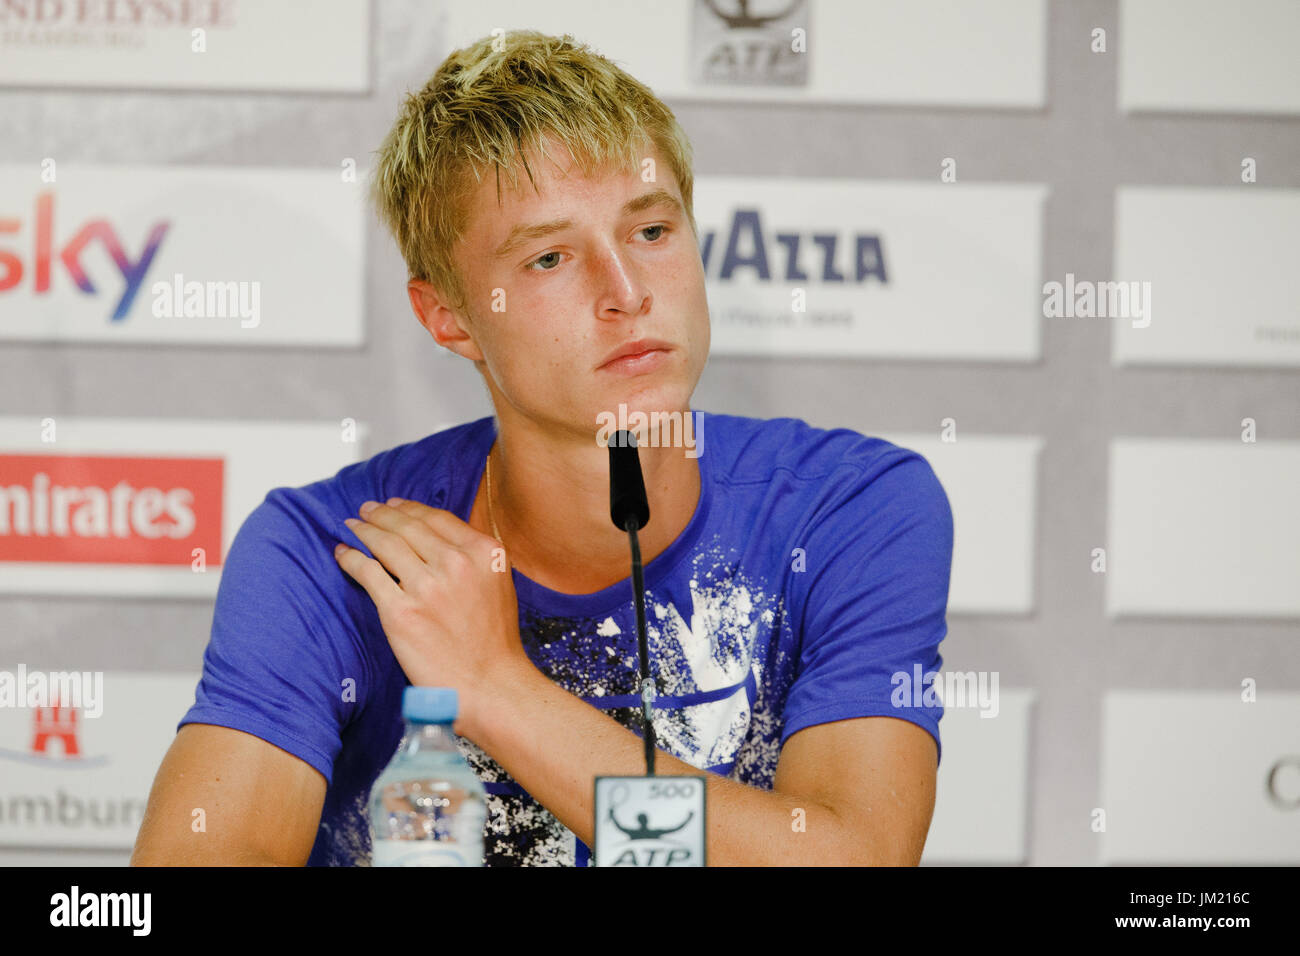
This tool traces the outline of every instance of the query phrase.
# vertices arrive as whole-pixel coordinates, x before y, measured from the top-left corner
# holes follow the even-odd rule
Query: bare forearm
[[[275,867],[299,865],[277,860],[267,853],[249,848],[232,848],[221,851],[196,852],[193,848],[183,851],[179,848],[164,849],[137,845],[128,863],[129,867],[189,867],[204,866]]]
[[[485,750],[533,797],[590,847],[594,840],[594,778],[598,775],[639,775],[645,772],[644,742],[639,736],[581,699],[565,691],[528,663],[481,695],[472,718],[456,730]],[[828,807],[805,797],[760,789],[706,772],[707,854],[709,865],[850,865],[874,862],[859,836]],[[655,771],[658,776],[697,775],[703,771],[661,750],[656,751]]]

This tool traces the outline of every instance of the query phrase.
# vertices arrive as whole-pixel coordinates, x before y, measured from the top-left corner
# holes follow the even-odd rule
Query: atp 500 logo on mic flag
[[[599,776],[595,778],[594,866],[689,866],[702,867],[706,865],[706,817],[705,808],[706,776]]]

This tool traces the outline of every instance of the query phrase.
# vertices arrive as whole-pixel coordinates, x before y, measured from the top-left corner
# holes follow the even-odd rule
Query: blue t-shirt
[[[659,748],[698,768],[770,790],[784,740],[804,727],[850,718],[885,716],[913,721],[939,740],[940,708],[895,690],[940,669],[952,551],[952,516],[945,492],[925,458],[914,452],[846,429],[820,430],[794,418],[762,419],[696,412],[701,491],[694,515],[676,540],[644,568],[648,643],[659,692],[653,719]],[[225,559],[196,702],[180,722],[217,724],[253,734],[298,757],[322,773],[329,785],[309,865],[368,865],[370,850],[366,803],[372,783],[393,755],[403,730],[399,704],[407,679],[390,649],[371,597],[333,560],[332,549],[339,540],[370,553],[343,522],[366,500],[414,499],[468,518],[497,428],[490,416],[379,453],[308,486],[274,488],[242,524]],[[636,627],[629,576],[596,594],[573,595],[552,591],[514,571],[523,645],[530,660],[553,681],[640,735]],[[588,865],[589,849],[476,745],[456,738],[487,790],[486,865]]]

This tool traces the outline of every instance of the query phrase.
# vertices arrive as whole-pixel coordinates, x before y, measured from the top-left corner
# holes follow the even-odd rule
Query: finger
[[[387,504],[400,510],[404,513],[420,520],[433,531],[456,547],[466,550],[476,542],[482,535],[450,511],[434,508],[420,502],[409,499],[389,498]]]
[[[390,600],[402,594],[401,588],[378,561],[368,557],[359,550],[346,545],[341,544],[335,549],[334,556],[339,566],[363,587],[377,606],[383,601]]]
[[[427,565],[436,567],[441,557],[447,550],[456,546],[439,534],[418,517],[396,507],[380,504],[365,515],[363,521],[400,536]]]
[[[375,558],[404,584],[417,580],[419,575],[429,573],[426,564],[413,550],[402,536],[360,519],[348,519],[344,522],[368,548]]]

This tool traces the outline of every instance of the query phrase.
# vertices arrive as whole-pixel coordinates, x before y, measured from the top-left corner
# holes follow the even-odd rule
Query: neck
[[[615,527],[609,516],[609,452],[589,436],[560,444],[539,438],[536,432],[502,429],[489,451],[491,494],[490,510],[511,564],[529,579],[561,593],[593,593],[626,578],[629,573],[628,533]],[[687,457],[683,448],[644,446],[638,449],[651,515],[650,523],[638,533],[644,564],[648,564],[681,534],[694,512],[701,492],[698,459]],[[475,507],[470,525],[493,535],[489,518],[487,469],[477,496],[483,508]]]

